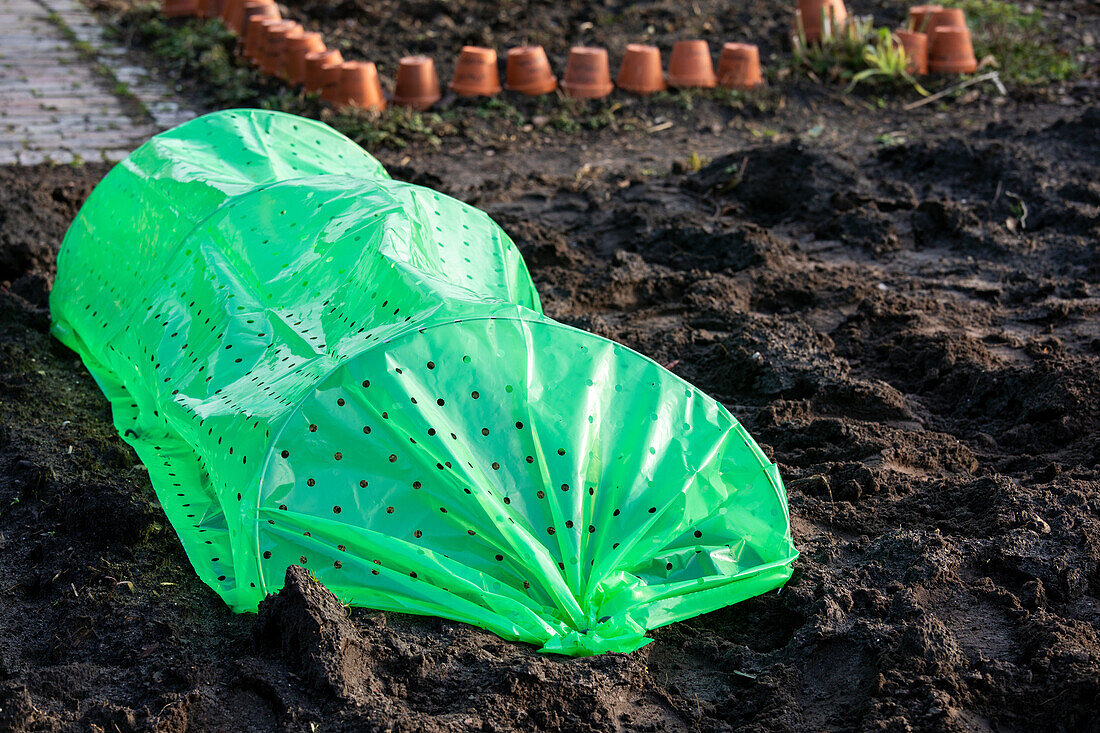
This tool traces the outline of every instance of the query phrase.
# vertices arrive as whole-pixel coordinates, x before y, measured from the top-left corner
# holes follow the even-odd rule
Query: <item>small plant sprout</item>
[[[791,39],[795,64],[804,68],[812,75],[832,79],[847,78],[866,67],[863,58],[864,50],[873,31],[873,19],[869,16],[858,17],[850,16],[841,22],[835,23],[828,17],[824,17],[820,42],[809,42],[806,38],[801,18],[799,18],[795,36]]]
[[[889,79],[902,80],[908,83],[923,97],[929,94],[909,72],[908,68],[910,60],[903,46],[889,29],[881,28],[873,33],[872,42],[865,46],[862,59],[867,68],[854,74],[846,90],[849,92],[863,80],[876,77],[885,77]]]

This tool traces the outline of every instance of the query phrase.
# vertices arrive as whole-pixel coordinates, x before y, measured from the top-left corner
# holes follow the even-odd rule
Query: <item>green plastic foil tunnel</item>
[[[649,359],[607,340],[545,318],[536,291],[516,246],[484,213],[430,190],[392,180],[378,162],[349,140],[319,123],[279,113],[237,110],[208,115],[153,138],[111,171],[90,196],[63,241],[51,304],[56,336],[79,353],[111,402],[116,426],[147,466],[154,487],[199,576],[237,611],[248,611],[282,585],[287,565],[302,564],[347,604],[450,618],[565,654],[628,652],[646,644],[645,631],[780,587],[789,578],[794,557],[785,491],[777,469],[725,408]]]

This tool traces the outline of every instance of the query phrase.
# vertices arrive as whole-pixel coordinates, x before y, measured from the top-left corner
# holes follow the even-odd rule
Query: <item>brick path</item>
[[[71,163],[75,161],[118,161],[152,135],[194,117],[194,113],[181,105],[168,88],[149,77],[142,69],[129,64],[122,49],[105,37],[97,20],[76,0],[0,0],[0,164]]]

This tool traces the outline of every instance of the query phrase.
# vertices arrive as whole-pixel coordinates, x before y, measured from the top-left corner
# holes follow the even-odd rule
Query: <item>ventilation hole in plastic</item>
[[[420,530],[415,530],[413,534],[415,538],[420,538],[423,536],[423,532]]]
[[[312,478],[308,478],[306,482],[307,486],[312,487],[315,485],[315,480]]]

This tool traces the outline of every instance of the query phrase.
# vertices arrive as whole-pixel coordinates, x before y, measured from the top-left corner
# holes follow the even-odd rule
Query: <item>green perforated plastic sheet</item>
[[[88,199],[63,242],[51,304],[57,337],[78,352],[112,403],[116,426],[148,467],[152,483],[198,574],[236,610],[250,610],[282,584],[287,565],[302,564],[348,604],[462,620],[554,652],[576,655],[638,649],[649,629],[730,604],[784,584],[794,557],[785,492],[776,468],[726,409],[654,362],[618,344],[545,318],[523,260],[505,233],[483,213],[434,191],[391,180],[377,160],[323,124],[279,113],[237,110],[211,114],[153,138],[110,172]]]

